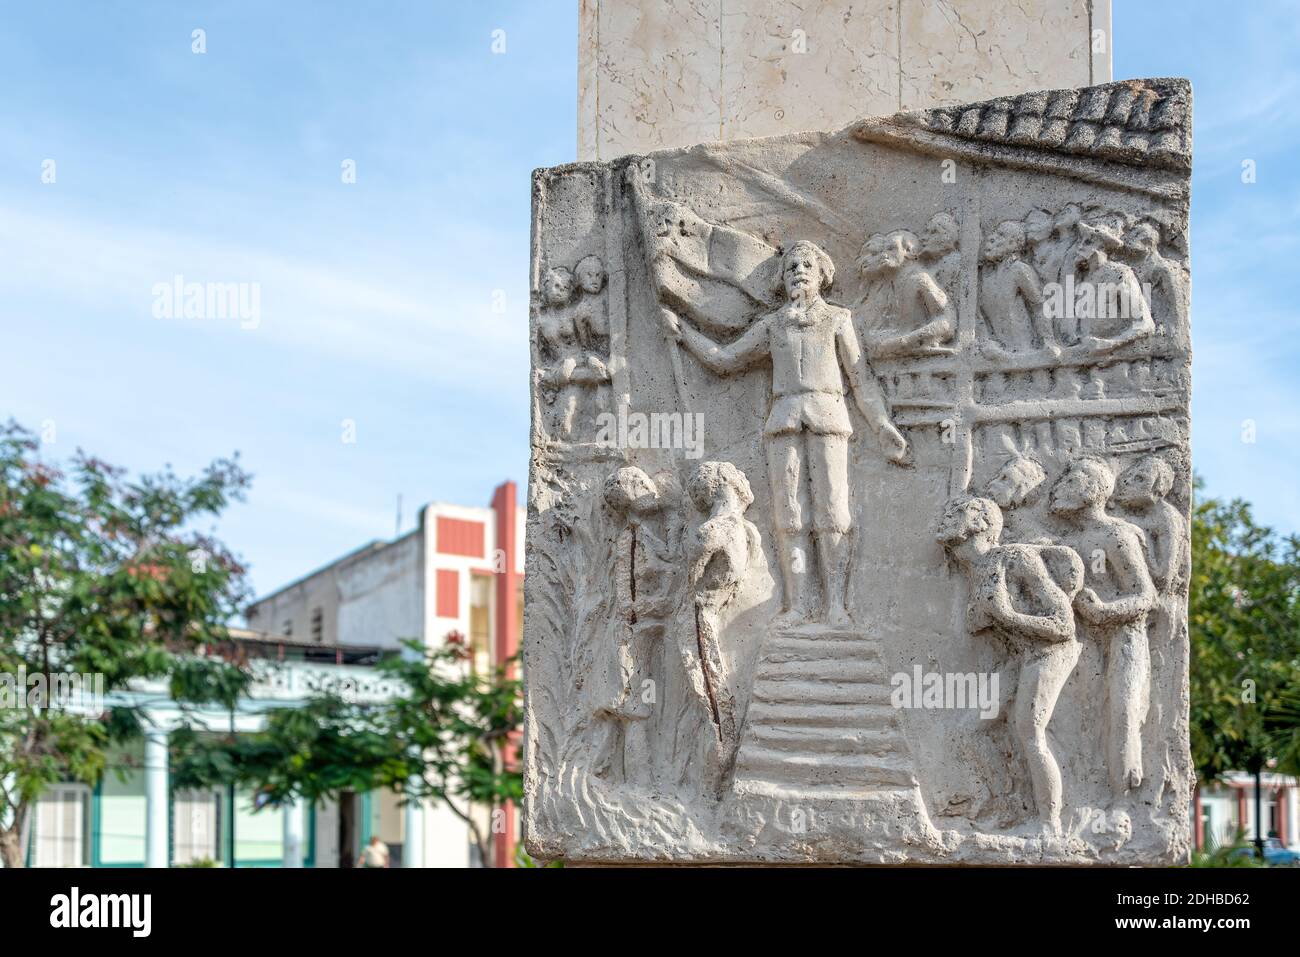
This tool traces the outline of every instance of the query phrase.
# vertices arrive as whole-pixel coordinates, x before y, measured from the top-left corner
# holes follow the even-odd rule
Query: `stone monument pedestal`
[[[1040,91],[856,120],[841,129],[714,143],[538,171],[534,177],[531,329],[533,368],[525,632],[525,843],[533,857],[582,863],[975,864],[1164,864],[1185,861],[1190,847],[1187,600],[1191,487],[1187,224],[1192,93],[1185,80],[1162,78]]]

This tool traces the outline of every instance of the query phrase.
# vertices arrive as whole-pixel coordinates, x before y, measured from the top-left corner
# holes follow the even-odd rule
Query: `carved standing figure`
[[[772,363],[772,403],[764,430],[783,589],[781,625],[793,625],[810,617],[805,590],[804,557],[810,550],[809,530],[815,534],[825,609],[822,619],[839,626],[849,623],[846,600],[852,521],[849,504],[848,443],[852,428],[845,399],[845,374],[859,408],[891,461],[900,462],[907,456],[907,442],[892,422],[881,390],[866,364],[849,311],[821,298],[835,277],[831,258],[811,241],[797,241],[784,252],[780,265],[786,303],[758,319],[734,342],[721,346],[665,310],[660,313],[666,327],[701,363],[718,375],[732,375],[766,359]]]
[[[1177,590],[1186,577],[1187,524],[1179,509],[1167,500],[1174,483],[1173,469],[1163,458],[1153,455],[1140,459],[1128,467],[1116,482],[1115,501],[1124,509],[1124,517],[1143,530],[1149,569],[1156,590],[1163,595]]]
[[[1143,777],[1141,730],[1150,702],[1150,664],[1146,622],[1157,596],[1147,566],[1140,528],[1105,512],[1105,504],[1114,492],[1115,476],[1107,462],[1087,457],[1072,461],[1050,491],[1049,508],[1068,523],[1072,533],[1067,540],[1085,562],[1086,584],[1073,601],[1075,609],[1088,632],[1101,641],[1105,656],[1105,713],[1107,720],[1107,763],[1113,792],[1118,796],[1141,785]]]
[[[949,503],[938,530],[938,539],[965,571],[970,585],[967,624],[972,636],[991,632],[1005,645],[1017,673],[1009,676],[1014,682],[1014,733],[1028,764],[1038,815],[1053,836],[1061,834],[1062,776],[1047,739],[1047,729],[1063,686],[1076,665],[1080,652],[1071,605],[1083,582],[1083,565],[1072,550],[1062,546],[1002,545],[999,541],[1002,525],[1001,511],[991,499],[962,496]]]
[[[584,348],[597,352],[608,335],[608,322],[603,300],[600,295],[605,286],[607,276],[601,259],[593,253],[582,258],[574,267],[574,275],[581,297],[576,317],[578,335]]]
[[[744,473],[728,462],[703,462],[688,483],[688,492],[695,506],[707,515],[688,537],[689,582],[693,600],[694,621],[693,642],[683,637],[683,658],[691,685],[710,717],[716,738],[714,782],[719,785],[733,762],[739,741],[735,700],[731,692],[720,645],[721,617],[735,600],[752,561],[762,553],[758,527],[744,518],[744,512],[753,501],[753,494]]]
[[[681,603],[680,521],[671,515],[664,517],[667,502],[656,484],[640,467],[628,466],[616,470],[606,481],[603,498],[614,517],[622,523],[613,546],[614,601],[611,625],[613,629],[614,692],[602,707],[608,721],[606,740],[598,747],[597,773],[603,773],[621,750],[625,781],[645,785],[652,780],[657,763],[652,752],[650,725],[662,680],[656,669],[663,667],[663,641]],[[662,537],[654,529],[661,520],[665,530]]]

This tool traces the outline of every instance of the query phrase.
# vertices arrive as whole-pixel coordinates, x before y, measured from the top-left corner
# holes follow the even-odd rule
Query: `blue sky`
[[[237,449],[256,479],[251,496],[220,521],[219,532],[250,564],[253,587],[261,594],[373,538],[392,535],[397,494],[402,493],[409,529],[416,505],[432,500],[482,505],[505,477],[525,482],[527,457],[527,262],[530,170],[574,159],[577,0],[455,3],[100,3],[47,0],[7,8],[0,38],[0,284],[5,346],[0,352],[0,416],[57,430],[45,457],[64,460],[78,445],[138,471],[169,463],[184,472]],[[1193,214],[1194,457],[1211,493],[1251,499],[1263,519],[1285,530],[1300,529],[1300,355],[1297,149],[1300,145],[1300,5],[1115,1],[1115,76],[1189,75],[1197,98]],[[179,274],[189,280],[260,283],[262,321],[252,330],[232,320],[156,319],[152,287]],[[206,30],[207,53],[190,52],[194,28]],[[1242,160],[1255,160],[1257,182],[1241,183]],[[356,184],[341,183],[341,163],[356,161]],[[55,160],[56,183],[40,182],[46,159]],[[1256,422],[1256,442],[1240,440],[1245,419]],[[356,442],[342,442],[344,419],[355,421]],[[491,52],[496,29],[505,30],[505,54]]]

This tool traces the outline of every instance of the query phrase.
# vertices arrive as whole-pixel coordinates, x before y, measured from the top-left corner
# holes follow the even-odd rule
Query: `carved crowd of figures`
[[[988,482],[981,495],[962,495],[949,502],[936,536],[966,574],[970,590],[966,622],[973,638],[991,641],[1007,659],[1013,686],[1013,733],[1029,769],[1036,808],[1045,826],[1061,833],[1062,774],[1048,744],[1047,731],[1059,694],[1078,661],[1082,642],[1096,642],[1105,663],[1100,707],[1110,787],[1116,797],[1139,788],[1144,778],[1141,732],[1150,702],[1150,644],[1170,639],[1168,603],[1183,590],[1188,572],[1188,526],[1179,509],[1168,500],[1176,477],[1170,462],[1153,453],[1136,459],[1117,476],[1106,458],[1086,456],[1068,462],[1042,501],[1048,475],[1034,458],[1014,453]]]
[[[1159,333],[1154,316],[1166,319],[1177,313],[1181,266],[1161,252],[1161,246],[1172,246],[1175,241],[1153,216],[1140,217],[1098,206],[1084,207],[1070,203],[1054,214],[1035,208],[1022,220],[1001,221],[986,237],[980,256],[979,299],[981,351],[990,358],[1033,353],[1069,360],[1103,356]]]
[[[623,466],[610,475],[604,487],[604,501],[612,528],[612,634],[604,649],[613,657],[605,671],[613,680],[596,698],[593,713],[598,739],[592,773],[642,787],[667,782],[679,785],[691,775],[696,743],[704,740],[700,786],[717,796],[734,759],[739,740],[735,699],[720,642],[720,632],[748,571],[762,559],[759,529],[743,516],[754,497],[745,475],[731,463],[710,461],[698,466],[685,489],[693,514],[670,472],[651,477],[638,466]],[[668,754],[653,746],[655,720],[666,714],[662,698],[673,686],[687,689],[679,732],[681,747]]]
[[[1179,238],[1169,234],[1156,216],[1139,217],[1115,210],[1069,204],[1054,214],[1034,208],[1021,220],[1004,220],[986,231],[978,256],[979,349],[990,360],[1036,355],[1049,359],[1084,360],[1103,356],[1164,331],[1156,322],[1179,314],[1182,264],[1161,250],[1175,247]],[[954,217],[942,211],[931,218],[919,237],[908,228],[873,234],[865,240],[856,264],[864,289],[852,308],[860,335],[870,358],[922,357],[954,353],[959,270],[958,227]]]

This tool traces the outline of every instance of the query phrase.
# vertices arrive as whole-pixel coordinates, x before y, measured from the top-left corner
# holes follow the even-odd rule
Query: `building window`
[[[476,574],[471,576],[469,627],[469,643],[472,667],[476,673],[485,674],[489,672],[491,667],[491,609],[494,581],[491,576]]]
[[[177,790],[173,798],[173,814],[174,864],[182,865],[204,860],[219,861],[222,857],[222,803],[219,791]]]
[[[312,611],[310,623],[312,641],[318,643],[323,642],[323,613],[322,609],[318,607]]]
[[[291,637],[293,633],[293,623],[292,619],[286,619],[283,624],[282,629],[282,635],[285,637]]]
[[[90,865],[90,791],[85,785],[64,784],[51,787],[40,798],[36,807],[34,838],[34,863],[36,867],[85,867]]]

